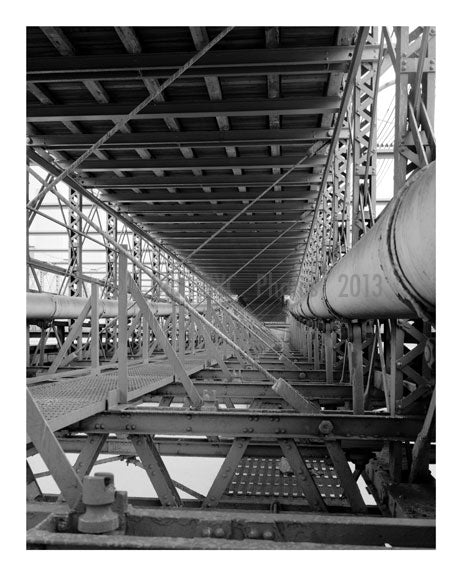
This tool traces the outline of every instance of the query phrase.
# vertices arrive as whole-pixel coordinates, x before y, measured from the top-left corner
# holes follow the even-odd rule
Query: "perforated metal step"
[[[305,498],[293,474],[282,474],[278,467],[279,459],[273,458],[243,458],[237,468],[226,493],[225,498],[247,499],[254,497],[260,499],[268,499],[268,502],[277,500],[286,501],[299,501]],[[335,470],[326,459],[313,459],[305,460],[308,469],[316,483],[323,498],[328,505],[349,506],[348,501],[344,496],[339,479]]]

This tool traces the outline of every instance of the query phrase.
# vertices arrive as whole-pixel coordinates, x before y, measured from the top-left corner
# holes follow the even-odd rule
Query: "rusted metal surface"
[[[412,548],[431,548],[435,546],[434,520],[377,518],[360,518],[344,516],[307,514],[303,515],[282,513],[278,514],[215,511],[173,510],[159,510],[135,509],[129,506],[126,516],[125,533],[106,536],[91,536],[72,533],[59,533],[59,526],[66,526],[66,517],[51,515],[27,533],[27,547],[86,548],[121,548],[148,549],[165,547],[192,548],[218,548],[282,549],[296,547],[307,548],[334,548],[343,547],[347,549],[390,546]]]

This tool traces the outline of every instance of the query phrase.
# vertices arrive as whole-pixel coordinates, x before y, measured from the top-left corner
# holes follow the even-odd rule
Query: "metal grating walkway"
[[[291,501],[304,499],[304,495],[297,483],[296,477],[292,474],[282,474],[278,467],[279,460],[275,458],[243,458],[237,468],[226,493],[226,498],[245,499],[251,497],[262,499],[286,501]],[[328,505],[344,506],[349,507],[348,501],[344,496],[340,481],[335,470],[326,459],[317,459],[313,458],[305,460],[307,467],[316,483],[323,498]]]
[[[32,386],[30,390],[42,413],[53,431],[55,431],[98,413],[106,409],[106,402],[109,392],[117,388],[117,371],[96,376],[68,377]],[[164,386],[172,381],[173,371],[167,360],[158,361],[145,365],[140,365],[129,367],[129,393],[128,397],[130,401]],[[203,368],[207,353],[200,351],[186,358],[183,364],[189,375]]]

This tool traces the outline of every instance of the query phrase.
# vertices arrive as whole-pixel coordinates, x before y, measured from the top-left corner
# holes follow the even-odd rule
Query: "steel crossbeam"
[[[364,415],[342,414],[324,411],[320,414],[304,414],[281,412],[274,414],[257,411],[230,411],[220,410],[215,412],[203,411],[199,412],[171,410],[165,411],[157,409],[141,410],[132,409],[121,412],[107,412],[94,416],[75,425],[73,429],[88,433],[103,430],[110,433],[124,433],[128,424],[133,434],[162,434],[215,435],[238,436],[244,434],[251,438],[309,438],[326,440],[320,429],[321,422],[327,421],[332,424],[332,428],[328,438],[334,440],[362,439],[366,440],[383,439],[411,441],[416,438],[422,427],[423,419],[417,416],[395,417],[368,414]]]

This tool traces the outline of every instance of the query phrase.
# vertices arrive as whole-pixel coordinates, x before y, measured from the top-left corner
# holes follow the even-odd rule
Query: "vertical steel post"
[[[326,322],[324,337],[325,353],[325,362],[326,384],[333,384],[333,346],[331,325],[330,322]]]
[[[364,414],[364,386],[363,363],[362,338],[362,330],[361,323],[357,322],[351,322],[351,328],[352,338],[351,355],[350,374],[352,389],[353,410],[354,414]]]
[[[118,397],[119,403],[127,403],[128,399],[128,349],[127,345],[128,331],[127,300],[127,257],[122,251],[119,255],[119,272],[118,295],[118,369],[117,377],[118,391]]]
[[[149,346],[150,342],[149,341],[150,333],[149,326],[147,320],[143,317],[142,332],[142,356],[143,364],[149,364]]]
[[[91,350],[90,348],[91,356],[91,367],[94,374],[100,374],[99,355],[99,293],[97,284],[93,282],[91,285]]]
[[[82,296],[82,234],[82,220],[77,212],[70,208],[69,213],[69,296],[78,297]],[[82,197],[80,193],[70,188],[69,191],[69,200],[72,206],[81,211],[82,209]],[[76,344],[71,346],[71,352],[77,351],[77,356],[80,361],[82,358],[82,330],[80,330],[76,339]],[[71,330],[73,323],[72,320],[69,324],[69,331]]]
[[[409,75],[408,71],[409,43],[409,27],[395,27],[396,43],[396,70],[395,93],[395,136],[394,159],[394,191],[395,196],[405,183],[407,171],[407,158],[404,154],[406,147],[407,124],[408,110],[408,91]]]
[[[105,294],[106,298],[111,299],[117,298],[117,252],[108,241],[106,244],[106,281]],[[114,354],[115,350],[116,342],[115,328],[110,319],[106,321],[105,340],[105,344],[106,354],[110,357]],[[117,241],[117,220],[114,215],[107,213],[106,229],[107,234],[115,241]]]
[[[313,332],[314,346],[313,355],[314,353],[314,369],[319,371],[320,367],[320,361],[319,340],[319,332],[318,327],[316,322]]]
[[[184,306],[179,306],[178,329],[178,355],[181,361],[184,361],[185,357],[185,341],[186,337],[185,328],[185,310]],[[185,295],[185,280],[183,274],[179,278],[179,292],[182,297],[186,296]]]
[[[313,330],[311,326],[307,326],[307,362],[310,364],[314,363],[313,362]]]

